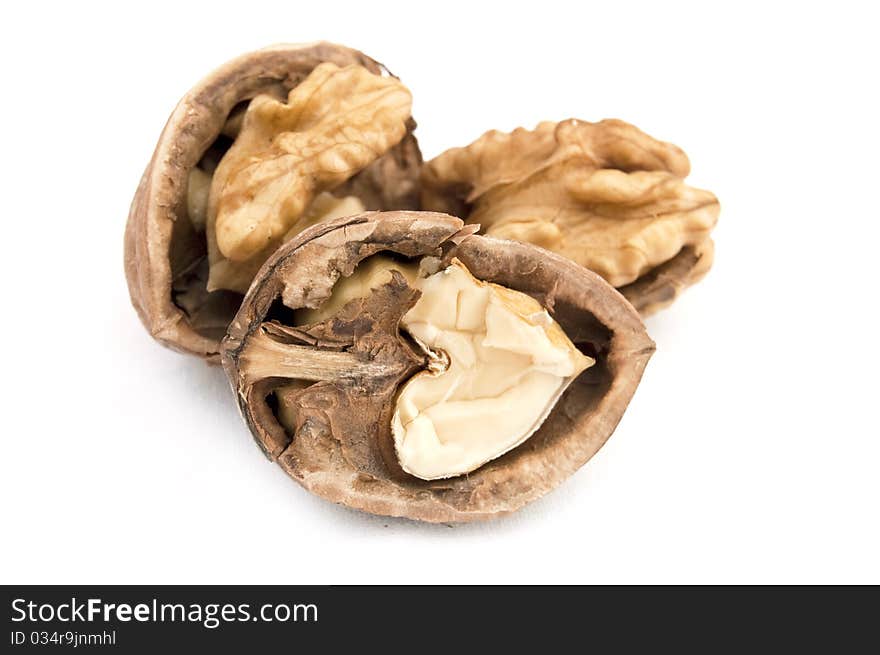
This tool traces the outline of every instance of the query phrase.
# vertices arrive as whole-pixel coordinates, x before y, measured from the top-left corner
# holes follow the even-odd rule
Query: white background
[[[5,4],[0,18],[2,215],[2,415],[0,583],[155,583],[880,582],[877,290],[880,155],[876,18],[865,3],[730,3],[724,10],[709,3],[516,3],[250,2],[227,3]],[[722,201],[715,268],[706,279],[647,325],[658,349],[624,418],[610,442],[590,463],[549,496],[508,518],[471,526],[433,526],[364,515],[310,496],[261,456],[235,411],[222,371],[152,343],[130,306],[122,266],[122,235],[130,200],[168,114],[192,83],[230,57],[272,43],[323,38],[358,47],[387,65],[412,89],[424,156],[469,142],[489,128],[508,129],[546,119],[619,117],[684,148],[692,158],[692,184],[712,189]]]

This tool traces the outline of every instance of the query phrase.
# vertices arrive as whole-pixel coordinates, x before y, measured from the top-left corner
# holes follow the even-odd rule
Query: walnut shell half
[[[246,423],[263,451],[306,489],[329,500],[372,513],[435,522],[454,522],[484,519],[511,512],[547,493],[589,460],[611,435],[635,390],[654,346],[633,306],[599,276],[569,260],[534,246],[477,235],[459,219],[441,213],[397,211],[367,213],[317,225],[278,249],[257,275],[221,345],[222,361]],[[420,296],[401,273],[393,272],[388,281],[340,307],[331,318],[304,326],[301,319],[330,299],[338,279],[351,276],[361,261],[378,253],[403,258],[437,257],[439,262],[460,261],[478,279],[528,294],[546,309],[580,351],[596,361],[565,390],[537,432],[520,445],[466,475],[434,480],[421,480],[402,471],[390,445],[392,412],[401,385],[431,364],[399,329],[401,318]],[[279,394],[294,385],[296,416],[279,419]]]
[[[208,263],[204,219],[193,210],[193,197],[204,197],[211,178],[201,170],[213,170],[241,128],[241,118],[250,100],[261,94],[284,100],[291,89],[300,84],[318,65],[327,62],[340,66],[358,65],[377,75],[389,75],[385,67],[357,50],[324,42],[302,45],[278,45],[248,54],[230,61],[209,75],[183,97],[167,122],[134,197],[125,233],[125,267],[132,303],[152,336],[168,347],[219,362],[218,345],[243,296],[232,290],[207,291]],[[368,209],[412,209],[418,207],[418,177],[422,158],[412,131],[416,124],[410,119],[403,139],[333,192],[360,197]]]

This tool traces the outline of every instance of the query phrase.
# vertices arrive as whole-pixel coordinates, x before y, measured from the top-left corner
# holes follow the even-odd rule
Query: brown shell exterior
[[[190,265],[177,242],[194,235],[185,210],[188,174],[219,135],[229,114],[236,105],[262,93],[283,97],[321,62],[332,62],[340,66],[358,64],[377,74],[388,73],[382,65],[359,51],[335,44],[322,42],[302,45],[278,45],[241,56],[225,64],[199,83],[183,97],[167,122],[133,199],[125,232],[125,270],[132,302],[141,320],[152,336],[170,348],[218,362],[219,339],[194,330],[184,311],[173,302],[172,294],[173,272]],[[412,121],[408,135],[388,153],[349,182],[349,187],[372,195],[377,205],[384,209],[418,208],[418,183],[421,155],[412,131],[415,125]],[[393,176],[393,183],[386,184],[388,176]]]
[[[459,218],[428,212],[373,212],[314,227],[280,248],[259,272],[222,344],[222,360],[245,421],[264,452],[305,488],[328,500],[371,513],[434,522],[457,522],[485,519],[509,513],[544,495],[587,462],[609,438],[635,391],[654,347],[637,312],[617,291],[597,275],[564,258],[531,245],[472,235]],[[264,399],[267,388],[247,379],[242,353],[283,295],[289,308],[318,304],[329,295],[339,274],[349,275],[360,260],[384,249],[411,256],[440,253],[459,258],[476,277],[525,292],[539,300],[555,317],[575,343],[586,347],[598,362],[571,385],[538,432],[519,447],[466,476],[434,481],[419,480],[394,469],[380,453],[393,399],[364,381],[353,381],[362,397],[357,404],[331,384],[324,386],[322,411],[292,437],[286,435]],[[364,351],[366,360],[388,350],[374,345]]]

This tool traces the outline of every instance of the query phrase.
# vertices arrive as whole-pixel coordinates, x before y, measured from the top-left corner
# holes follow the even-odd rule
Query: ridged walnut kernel
[[[718,219],[719,203],[712,193],[685,185],[690,166],[684,151],[671,144],[658,141],[619,119],[592,123],[572,119],[558,123],[544,122],[531,131],[520,128],[508,134],[492,130],[464,148],[451,148],[426,164],[422,176],[422,208],[450,212],[480,226],[485,234],[534,244],[559,253],[599,274],[622,292],[645,315],[669,304],[682,289],[700,279],[711,265],[713,250],[709,234]]]

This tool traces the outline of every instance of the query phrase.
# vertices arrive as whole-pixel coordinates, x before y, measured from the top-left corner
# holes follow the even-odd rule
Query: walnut
[[[621,290],[642,314],[648,314],[670,303],[681,289],[698,280],[711,266],[713,250],[709,234],[717,220],[720,205],[713,194],[684,184],[690,166],[685,153],[675,146],[655,140],[633,126],[615,119],[592,123],[572,119],[558,123],[544,122],[531,132],[521,128],[507,134],[491,130],[467,147],[449,149],[425,165],[422,176],[422,208],[450,212],[482,227],[487,235],[536,244],[565,256],[594,271]]]
[[[251,278],[276,245],[310,224],[365,210],[418,208],[418,177],[421,159],[408,106],[408,92],[380,64],[358,51],[327,43],[275,46],[240,57],[222,66],[186,94],[170,117],[133,200],[125,236],[125,268],[133,304],[149,332],[164,345],[218,362],[219,342],[241,302]],[[381,88],[395,97],[373,134],[373,123],[349,105],[358,97],[385,107]],[[293,187],[289,200],[252,175],[274,176],[286,184],[299,174],[307,176],[319,173],[317,181]],[[304,149],[321,147],[322,140],[344,135],[350,146],[340,145],[324,160],[326,170],[320,172]],[[325,80],[318,106],[303,100],[298,87]],[[262,214],[244,206],[240,193],[251,194],[262,204],[271,196],[272,211]],[[214,239],[216,226],[239,227],[230,231],[229,258]],[[257,237],[266,240],[260,253],[252,253]],[[297,117],[288,103],[292,99],[303,112]],[[301,132],[285,131],[290,126],[307,128]],[[218,175],[230,183],[229,190],[217,179]],[[253,239],[240,238],[253,228]],[[358,120],[345,127],[354,114]]]
[[[358,64],[341,68],[330,62],[319,65],[301,84],[291,90],[285,103],[265,94],[252,99],[233,144],[221,160],[213,176],[207,214],[210,271],[208,291],[225,288],[245,292],[258,267],[281,244],[315,222],[331,217],[325,212],[307,212],[316,195],[332,191],[388,151],[406,135],[411,108],[411,94],[396,78],[377,76]],[[356,198],[346,198],[340,202],[358,203],[349,213],[359,213],[365,209]],[[247,269],[247,276],[240,275],[242,266]]]
[[[599,276],[562,257],[529,245],[475,235],[460,219],[438,213],[398,211],[346,217],[318,224],[279,248],[257,275],[222,343],[222,360],[246,423],[263,451],[304,487],[329,500],[369,512],[437,522],[485,519],[515,510],[548,492],[583,464],[606,442],[627,406],[654,347],[634,309]],[[505,396],[506,415],[498,414],[491,398]]]

